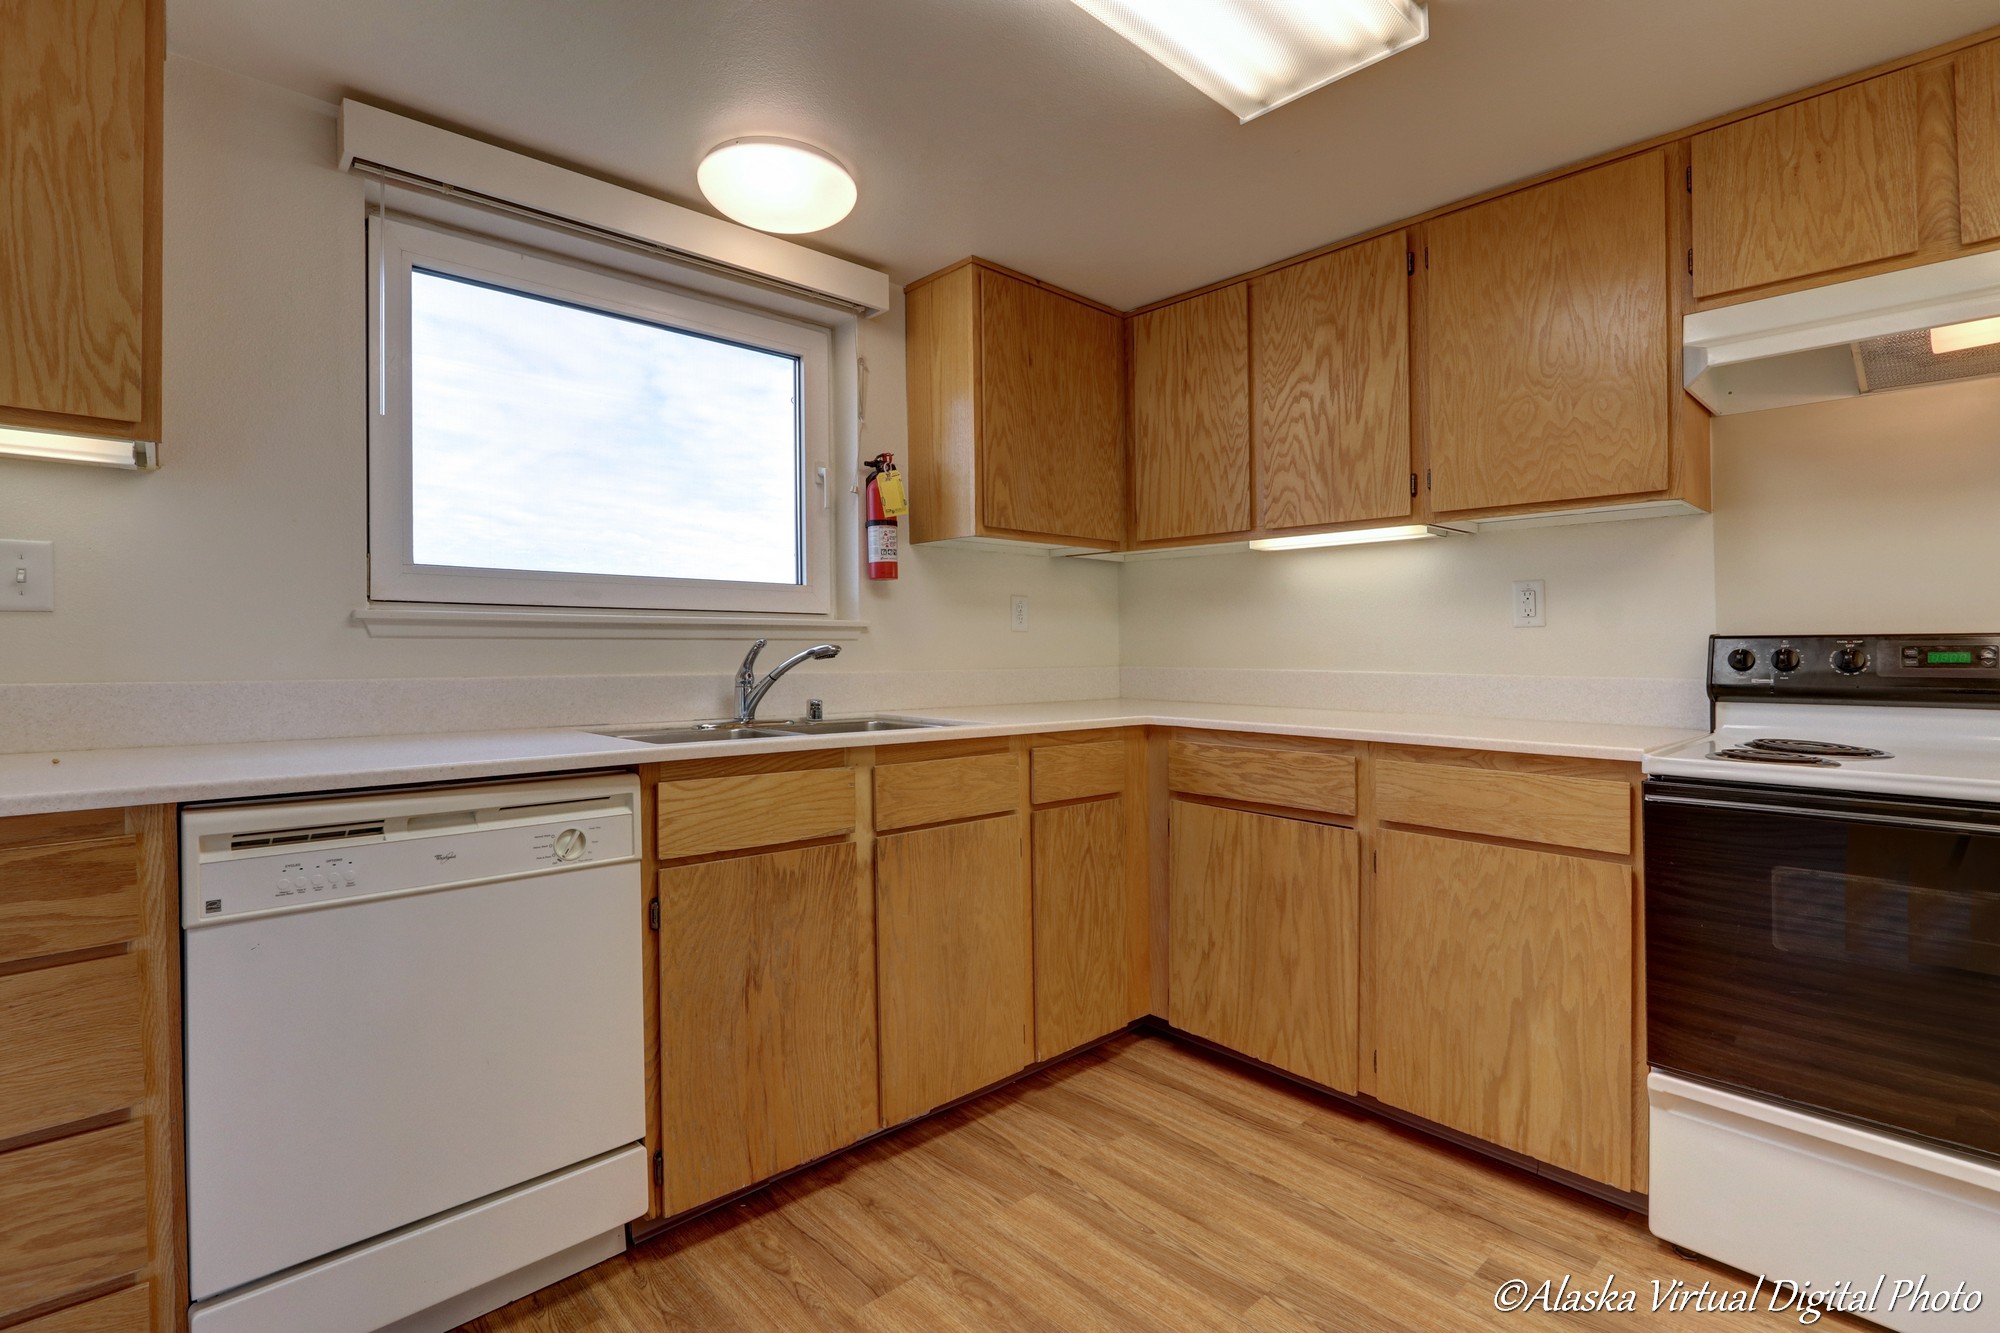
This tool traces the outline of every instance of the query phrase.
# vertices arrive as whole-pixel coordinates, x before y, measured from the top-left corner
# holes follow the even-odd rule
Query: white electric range
[[[1714,638],[1709,675],[1715,732],[1644,761],[1651,1228],[1660,1237],[1771,1281],[1792,1304],[1814,1299],[1898,1330],[2000,1330],[2000,635]]]

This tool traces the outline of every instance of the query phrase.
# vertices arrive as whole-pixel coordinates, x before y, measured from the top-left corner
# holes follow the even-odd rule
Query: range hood
[[[1716,414],[1735,414],[2000,374],[2000,250],[1692,314],[1684,319],[1684,372],[1687,390]],[[1995,319],[1991,326],[1957,330],[1954,326]]]

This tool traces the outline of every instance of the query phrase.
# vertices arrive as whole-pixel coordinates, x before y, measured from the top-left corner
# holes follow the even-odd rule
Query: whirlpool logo
[[[434,853],[434,860],[440,863],[448,862],[457,859],[457,853],[453,851],[442,852]]]

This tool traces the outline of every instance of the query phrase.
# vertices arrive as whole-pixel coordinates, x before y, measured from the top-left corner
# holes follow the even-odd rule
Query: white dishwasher
[[[639,786],[632,774],[186,809],[181,820],[189,1250],[193,1333],[413,1333],[446,1329],[623,1249],[624,1224],[647,1209]]]

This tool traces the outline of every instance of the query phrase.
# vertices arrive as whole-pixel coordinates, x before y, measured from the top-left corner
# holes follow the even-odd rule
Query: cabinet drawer
[[[46,1303],[143,1270],[149,1261],[144,1122],[134,1121],[0,1155],[0,1217],[7,1221],[0,1233],[0,1315]]]
[[[1169,746],[1169,787],[1175,791],[1245,802],[1345,815],[1352,815],[1356,808],[1356,762],[1352,756],[1296,750],[1258,748],[1175,739]]]
[[[1385,759],[1375,766],[1375,813],[1378,820],[1618,854],[1632,852],[1631,786],[1614,780]]]
[[[33,1320],[16,1328],[12,1333],[135,1333],[150,1328],[151,1287],[145,1283]]]
[[[122,836],[106,840],[0,849],[0,963],[124,942],[138,935],[138,849],[136,839]]]
[[[144,1094],[144,1066],[141,1048],[141,989],[137,958],[129,954],[0,978],[0,1031],[10,1035],[0,1043],[0,1141],[126,1108],[138,1102]]]
[[[1031,755],[1032,800],[1038,804],[1116,794],[1125,788],[1126,746],[1116,740],[1070,745],[1045,746],[1035,749]]]
[[[1021,801],[1019,757],[1006,753],[877,766],[875,773],[875,827],[879,830],[897,829],[1014,811]]]
[[[856,791],[854,770],[843,768],[661,782],[658,789],[658,857],[670,859],[763,846],[773,846],[851,833],[856,828]]]

